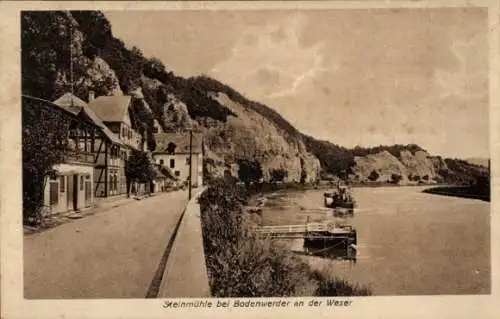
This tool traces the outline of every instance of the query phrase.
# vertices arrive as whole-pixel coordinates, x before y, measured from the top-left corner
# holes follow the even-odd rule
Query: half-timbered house
[[[116,164],[111,167],[108,165],[109,169],[107,173],[112,180],[113,188],[106,196],[124,194],[127,192],[127,187],[125,171],[125,163],[131,154],[132,150],[139,150],[146,151],[147,147],[146,142],[138,132],[134,129],[137,125],[135,115],[132,111],[132,96],[101,96],[94,99],[89,99],[88,107],[102,122],[109,130],[120,142],[120,146],[114,150],[111,155]],[[134,185],[133,190],[137,192],[136,190],[145,188],[144,186]]]
[[[85,118],[101,130],[102,134],[101,138],[94,140],[93,145],[95,154],[94,165],[94,196],[99,198],[125,194],[126,192],[125,163],[126,159],[129,155],[127,144],[108,128],[95,112],[84,101],[69,93],[53,102],[71,112],[76,113]]]
[[[44,117],[35,115],[42,112],[56,112],[61,119],[69,123],[66,137],[58,143],[62,154],[60,161],[54,165],[55,175],[45,177],[43,202],[44,206],[49,208],[51,213],[59,213],[69,211],[77,211],[92,206],[94,201],[93,183],[96,154],[93,142],[102,138],[102,131],[81,112],[76,112],[76,107],[71,110],[63,108],[52,102],[29,96],[22,96],[22,103],[23,111],[28,110],[36,114],[30,117],[30,121],[35,121]],[[46,123],[29,123],[33,125],[46,125]]]

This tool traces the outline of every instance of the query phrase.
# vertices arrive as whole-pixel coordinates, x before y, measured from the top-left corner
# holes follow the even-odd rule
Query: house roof
[[[121,145],[123,145],[123,142],[112,132],[108,129],[108,128],[102,121],[87,105],[83,106],[81,112],[82,112],[100,128],[101,128],[104,134],[114,143]]]
[[[176,147],[175,148],[175,154],[182,154],[189,153],[189,133],[161,133],[155,134],[156,148],[154,152],[161,153],[166,153],[170,143],[174,143]],[[192,144],[192,153],[199,154],[197,153],[202,153],[203,135],[198,133],[193,133]]]
[[[83,114],[102,130],[103,134],[110,140],[114,143],[122,145],[122,141],[113,133],[112,133],[102,121],[88,106],[85,102],[71,93],[68,92],[55,101],[53,103],[63,109],[77,115]]]
[[[87,105],[88,104],[76,96],[69,92],[63,95],[53,102],[53,103],[62,108],[76,115],[79,113],[82,107]]]
[[[102,121],[107,122],[122,122],[124,119],[126,113],[131,102],[131,96],[100,96],[89,102],[88,106]]]

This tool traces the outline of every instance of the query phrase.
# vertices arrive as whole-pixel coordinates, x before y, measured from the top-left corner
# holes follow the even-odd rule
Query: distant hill
[[[487,158],[467,158],[469,159],[465,159],[465,161],[471,164],[486,167],[488,167],[489,161],[489,159]]]
[[[320,160],[322,171],[321,176],[338,176],[356,183],[365,183],[376,182],[406,184],[422,184],[445,183],[463,185],[468,185],[476,183],[480,180],[489,179],[489,171],[487,167],[478,165],[459,159],[450,159],[431,155],[424,149],[416,144],[402,145],[379,146],[366,148],[356,147],[351,149],[343,147],[327,141],[321,141],[307,135],[303,135],[307,150],[316,156]]]

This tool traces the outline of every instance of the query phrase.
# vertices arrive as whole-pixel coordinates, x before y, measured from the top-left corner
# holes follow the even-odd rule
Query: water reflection
[[[337,222],[341,224],[350,225],[356,228],[356,263],[346,261],[345,250],[332,248],[325,251],[312,247],[308,252],[304,247],[304,239],[288,240],[289,245],[297,254],[310,256],[305,258],[310,265],[316,269],[328,268],[337,276],[372,287],[375,295],[467,294],[487,294],[491,292],[490,245],[490,204],[476,200],[430,195],[420,191],[424,188],[412,187],[390,188],[365,188],[355,189],[354,196],[358,204],[353,211],[344,211],[323,207],[323,191],[287,192],[287,197],[279,196],[262,207],[262,225],[295,225],[318,222]],[[276,204],[271,208],[267,204]]]

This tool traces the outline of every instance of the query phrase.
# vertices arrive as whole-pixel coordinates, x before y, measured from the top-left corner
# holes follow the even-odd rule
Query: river
[[[317,257],[305,257],[313,267],[323,269],[334,275],[371,288],[374,295],[486,294],[490,294],[490,203],[476,200],[428,194],[420,192],[426,187],[380,187],[376,188],[354,188],[354,194],[357,204],[353,217],[340,218],[344,223],[354,225],[357,230],[358,253],[356,262],[340,261]],[[282,191],[266,196],[267,200],[262,212],[263,225],[303,224],[308,220],[312,222],[338,218],[333,216],[332,210],[323,207],[323,190],[310,190],[306,191]]]

